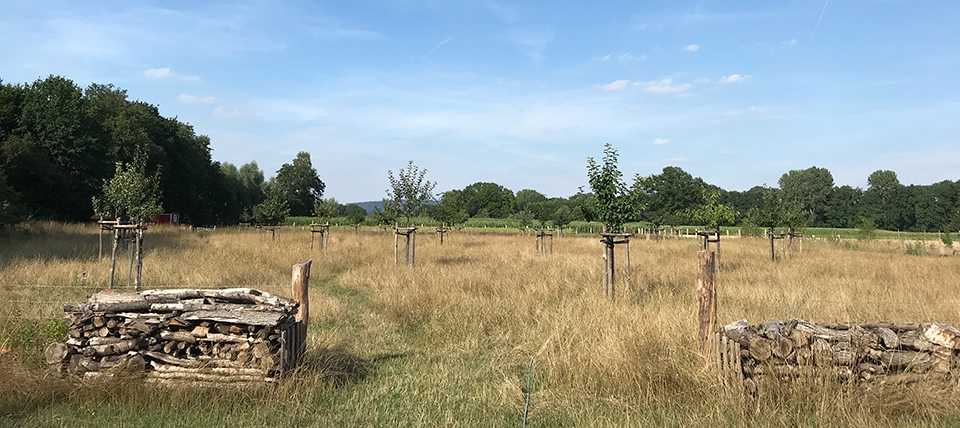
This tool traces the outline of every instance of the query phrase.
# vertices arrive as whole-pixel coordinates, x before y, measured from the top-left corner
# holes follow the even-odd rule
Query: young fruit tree
[[[612,232],[619,231],[629,218],[632,211],[632,205],[628,190],[622,179],[622,174],[617,167],[617,150],[608,142],[604,149],[603,165],[599,165],[592,157],[588,158],[588,176],[590,186],[596,198],[596,219],[603,223],[606,230]]]
[[[413,217],[419,216],[427,204],[434,200],[433,190],[437,183],[423,180],[427,170],[417,168],[411,159],[408,164],[407,168],[399,170],[395,177],[393,171],[388,170],[388,177],[392,188],[387,190],[387,194],[399,214],[405,218],[408,226]]]
[[[125,218],[135,222],[151,221],[164,211],[158,198],[159,190],[160,173],[159,169],[152,177],[146,175],[144,163],[141,157],[129,165],[125,165],[121,162],[117,162],[114,177],[109,180],[105,180],[100,198],[94,196],[91,201],[96,215],[109,215],[119,218]]]

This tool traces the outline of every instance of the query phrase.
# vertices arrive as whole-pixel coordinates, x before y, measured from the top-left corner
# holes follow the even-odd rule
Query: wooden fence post
[[[291,329],[291,333],[289,337],[292,360],[290,366],[294,366],[303,360],[305,353],[305,344],[307,328],[309,323],[309,287],[310,267],[312,263],[310,258],[292,266],[292,290],[293,298],[299,302],[298,310],[295,316],[295,324]]]
[[[716,312],[716,303],[717,299],[715,287],[715,253],[712,251],[698,251],[697,259],[698,273],[698,296],[699,300],[698,321],[698,340],[701,345],[701,350],[706,356],[710,351],[710,335],[715,328],[717,315]]]
[[[295,321],[307,324],[309,320],[309,294],[308,289],[309,285],[310,267],[312,263],[312,259],[307,259],[297,264],[293,265],[292,274],[292,288],[293,298],[300,302],[299,309],[295,317]]]

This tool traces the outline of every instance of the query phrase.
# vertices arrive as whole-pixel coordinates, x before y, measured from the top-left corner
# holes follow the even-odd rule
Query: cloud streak
[[[744,83],[750,79],[749,75],[731,74],[732,75],[720,77],[719,83],[725,84]]]
[[[148,79],[154,80],[175,79],[183,81],[199,81],[201,77],[193,75],[183,75],[172,72],[170,68],[165,67],[163,68],[154,68],[148,69],[143,72],[144,77]]]
[[[200,96],[189,94],[183,93],[176,98],[181,102],[187,104],[214,104],[219,101],[216,97],[212,96]]]
[[[427,56],[430,56],[444,45],[448,43],[454,39],[454,35],[453,37],[452,35],[441,41],[433,48],[428,52]]]
[[[667,78],[659,81],[637,82],[646,92],[658,95],[682,95],[688,93],[693,87],[693,85],[688,83],[679,84],[675,84],[671,78]]]

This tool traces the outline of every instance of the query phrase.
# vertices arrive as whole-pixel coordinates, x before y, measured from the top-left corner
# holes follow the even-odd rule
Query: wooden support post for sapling
[[[770,257],[771,261],[776,261],[775,249],[774,242],[774,235],[772,231],[769,231],[768,233],[770,248]]]
[[[138,292],[142,290],[142,275],[143,253],[143,241],[145,226],[140,225],[136,231],[136,255],[137,263],[135,281],[135,287]]]
[[[715,330],[717,317],[716,310],[716,303],[717,299],[715,287],[715,253],[711,251],[698,251],[697,259],[698,273],[698,298],[699,302],[698,311],[698,341],[701,346],[701,351],[707,356],[710,349],[710,334]]]
[[[546,253],[548,250],[547,238],[549,238],[549,253],[552,254],[553,234],[551,229],[535,229],[536,245],[536,252],[541,253]]]
[[[399,264],[399,236],[404,235],[406,239],[405,241],[406,245],[404,253],[405,257],[405,264],[412,266],[415,264],[415,245],[416,227],[401,227],[397,226],[395,229],[395,264]]]
[[[112,250],[111,257],[111,263],[109,283],[108,288],[112,289],[114,284],[115,275],[116,267],[116,255],[121,237],[120,236],[120,229],[114,229]]]
[[[631,274],[630,251],[630,246],[629,239],[625,239],[625,261],[626,271],[625,275],[626,281],[626,287],[628,295],[632,293],[631,280]]]
[[[448,229],[442,226],[436,229],[437,234],[439,238],[439,244],[442,246],[444,242],[444,235],[448,230]]]
[[[311,233],[311,250],[313,249],[314,235],[319,233],[318,246],[320,251],[324,250],[328,241],[329,231],[329,223],[320,224],[316,223],[310,223]]]
[[[626,244],[626,270],[627,290],[631,291],[630,278],[629,247],[629,240],[630,234],[626,233],[601,233],[601,241],[604,245],[604,292],[607,297],[611,299],[615,299],[615,244]]]

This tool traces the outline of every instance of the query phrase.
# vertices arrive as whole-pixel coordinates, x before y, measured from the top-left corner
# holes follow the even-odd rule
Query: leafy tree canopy
[[[159,170],[151,177],[146,175],[144,171],[143,158],[139,157],[134,163],[126,166],[122,162],[117,162],[114,177],[104,183],[101,198],[93,197],[92,202],[96,214],[123,218],[135,222],[151,221],[164,211],[159,200],[159,190],[158,185],[160,174]]]
[[[281,197],[288,202],[291,215],[298,216],[309,216],[313,210],[314,205],[322,196],[325,189],[325,184],[319,177],[317,171],[312,165],[310,154],[306,152],[299,152],[290,164],[284,164],[277,172],[274,183]]]
[[[622,179],[622,175],[617,166],[618,155],[616,149],[610,144],[605,144],[603,161],[602,165],[597,163],[592,157],[588,158],[588,177],[590,186],[596,198],[596,217],[608,231],[619,231],[628,219],[632,211],[632,202],[626,186]]]
[[[464,207],[467,213],[471,217],[508,218],[514,211],[515,197],[512,191],[498,184],[489,182],[478,182],[470,185],[463,189],[460,196]]]
[[[287,201],[278,189],[274,188],[269,193],[266,199],[261,203],[255,206],[253,210],[254,217],[258,223],[265,225],[280,225],[290,214],[290,209]]]
[[[453,190],[444,193],[439,204],[428,207],[427,212],[428,216],[445,226],[452,225],[463,224],[468,218],[460,198],[461,192],[457,190]]]
[[[387,195],[392,201],[401,216],[405,217],[408,225],[413,217],[420,215],[427,203],[434,200],[433,190],[437,183],[424,180],[427,170],[416,167],[411,159],[405,169],[400,169],[395,177],[393,171],[388,170],[388,176],[391,186],[387,191]]]
[[[320,199],[314,204],[313,215],[325,221],[329,221],[329,219],[338,216],[340,205],[335,198]]]
[[[804,170],[792,170],[782,175],[778,182],[784,198],[794,201],[799,205],[811,223],[822,224],[827,204],[834,189],[834,181],[831,173],[827,169],[814,166]]]

